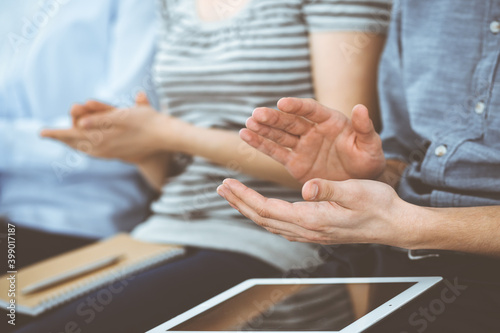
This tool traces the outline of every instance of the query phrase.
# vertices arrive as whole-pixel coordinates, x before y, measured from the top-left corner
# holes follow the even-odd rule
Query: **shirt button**
[[[483,102],[478,102],[475,107],[475,112],[479,115],[480,115],[484,112],[485,108],[485,103]]]
[[[491,22],[490,27],[490,31],[494,34],[496,34],[500,32],[500,22],[496,21],[492,21],[494,22]]]
[[[447,146],[445,145],[442,145],[438,146],[435,150],[435,155],[439,157],[440,157],[444,156],[447,152]]]

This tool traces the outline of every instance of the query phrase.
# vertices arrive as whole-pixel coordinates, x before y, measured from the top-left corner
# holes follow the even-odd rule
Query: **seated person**
[[[295,178],[304,184],[302,194],[306,202],[290,203],[264,197],[235,180],[226,180],[217,191],[243,214],[271,232],[295,242],[330,244],[375,243],[386,246],[341,246],[332,251],[332,261],[323,267],[323,274],[331,276],[387,276],[436,275],[446,277],[443,285],[410,306],[402,313],[382,324],[377,332],[500,332],[500,171],[500,47],[499,3],[440,0],[431,3],[422,1],[397,1],[393,10],[392,24],[380,68],[379,84],[383,130],[380,138],[368,118],[366,107],[359,105],[354,108],[351,121],[341,113],[308,99],[284,98],[278,104],[279,110],[264,108],[256,110],[241,133],[242,139],[282,163]]]
[[[155,5],[137,0],[111,1],[30,1],[1,1],[0,10],[4,14],[0,23],[0,169],[0,215],[4,215],[18,227],[19,243],[17,261],[18,268],[53,255],[87,243],[94,239],[110,236],[120,231],[129,231],[148,214],[148,202],[152,199],[153,191],[134,166],[117,161],[108,161],[92,158],[58,143],[40,138],[39,133],[43,128],[68,126],[72,122],[68,114],[73,104],[93,97],[119,105],[132,103],[137,89],[145,90],[155,48]],[[89,138],[93,145],[99,145],[100,136]]]
[[[139,95],[136,108],[119,109],[93,101],[73,108],[76,127],[65,130],[45,130],[42,135],[60,140],[78,149],[87,140],[86,135],[100,129],[105,122],[113,127],[104,133],[104,142],[88,152],[94,156],[119,159],[136,164],[162,195],[152,206],[154,215],[133,231],[133,236],[146,241],[185,245],[189,248],[186,256],[136,275],[122,292],[113,296],[113,301],[108,304],[98,304],[99,290],[38,318],[19,332],[61,331],[67,322],[74,321],[83,332],[142,332],[152,328],[208,298],[248,278],[275,276],[293,268],[302,268],[323,263],[317,256],[317,245],[292,243],[269,233],[239,215],[215,191],[224,178],[231,176],[252,184],[269,195],[274,195],[286,200],[300,200],[298,184],[279,163],[250,147],[239,138],[237,132],[257,105],[273,106],[282,94],[313,97],[348,114],[357,99],[376,106],[375,78],[378,60],[384,41],[383,35],[388,19],[388,3],[384,1],[362,2],[352,1],[344,2],[304,0],[288,1],[255,0],[231,2],[221,12],[219,0],[180,1],[164,0],[162,4],[163,23],[154,69],[154,75],[162,112],[158,113],[149,105],[144,95]],[[341,46],[355,46],[360,39],[365,41],[362,50],[347,57]],[[95,317],[86,316],[87,311],[94,311]],[[341,13],[352,13],[345,17]]]

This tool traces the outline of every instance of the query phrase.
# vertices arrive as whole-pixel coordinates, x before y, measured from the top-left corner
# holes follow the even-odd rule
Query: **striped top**
[[[312,31],[363,31],[385,33],[389,18],[390,4],[388,0],[373,1],[299,0],[251,0],[231,18],[215,22],[205,22],[198,17],[195,0],[161,0],[163,21],[153,72],[162,110],[197,126],[237,131],[244,127],[245,122],[255,108],[261,106],[274,107],[280,98],[288,96],[314,98],[308,37]],[[179,156],[175,157],[183,172],[164,185],[162,197],[152,205],[154,215],[133,233],[141,239],[240,252],[259,258],[281,269],[299,268],[312,264],[316,249],[314,245],[293,243],[267,232],[242,216],[217,195],[216,189],[226,177],[236,178],[265,196],[291,201],[302,200],[299,192],[241,174],[198,157]],[[232,1],[220,1],[221,10],[231,5]]]

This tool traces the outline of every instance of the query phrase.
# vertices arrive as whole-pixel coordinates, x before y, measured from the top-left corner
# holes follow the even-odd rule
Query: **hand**
[[[381,175],[385,167],[385,158],[383,153],[381,140],[374,128],[366,108],[360,104],[354,107],[351,120],[339,111],[332,110],[310,99],[284,98],[278,102],[279,111],[268,108],[257,108],[246,123],[247,129],[241,130],[240,137],[250,145],[273,158],[284,165],[293,177],[302,183],[314,178],[322,178],[332,180],[345,180],[353,178],[364,179],[375,179]]]
[[[302,195],[307,202],[288,203],[284,201],[266,198],[235,180],[227,180],[217,189],[218,193],[228,201],[232,207],[236,209],[242,214],[269,231],[282,236],[291,241],[326,244],[375,243],[403,247],[413,246],[417,233],[415,229],[416,225],[411,219],[418,207],[409,204],[400,199],[392,187],[381,182],[368,180],[352,180],[337,182],[316,179],[308,182],[303,186]]]
[[[124,109],[118,109],[106,104],[94,101],[90,101],[83,105],[76,105],[72,110],[74,128],[62,130],[45,130],[40,134],[44,137],[52,138],[63,142],[74,148],[96,157],[122,160],[131,163],[140,163],[151,156],[156,154],[165,148],[162,141],[164,132],[171,133],[171,146],[175,146],[175,139],[177,131],[182,127],[179,120],[159,113],[150,106],[145,95],[140,94],[137,99],[137,103],[135,107]]]

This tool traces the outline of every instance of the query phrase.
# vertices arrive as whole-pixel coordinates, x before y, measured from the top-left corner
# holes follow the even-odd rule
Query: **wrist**
[[[425,208],[411,204],[398,197],[394,203],[386,216],[387,222],[390,227],[389,234],[389,239],[384,243],[388,245],[413,250],[422,248],[422,245],[425,239],[425,222],[427,213]]]
[[[436,243],[435,238],[440,234],[434,228],[436,219],[434,211],[428,208],[411,204],[400,199],[401,202],[398,208],[399,212],[399,221],[396,221],[401,228],[399,233],[402,237],[399,238],[396,246],[412,250],[427,249],[434,249]]]

